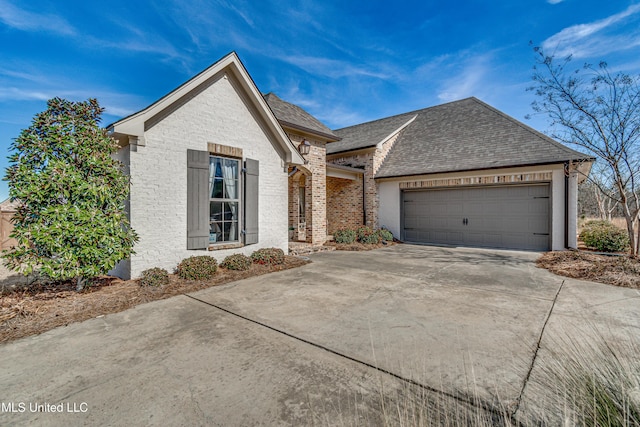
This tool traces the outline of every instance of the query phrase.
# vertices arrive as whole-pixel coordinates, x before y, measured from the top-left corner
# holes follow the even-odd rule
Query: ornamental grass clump
[[[168,271],[162,268],[157,267],[149,269],[143,271],[139,280],[138,279],[138,283],[143,286],[158,287],[166,285],[169,283],[169,276]]]
[[[250,269],[252,265],[252,260],[248,257],[243,254],[234,254],[226,257],[219,266],[228,270],[245,271]]]
[[[202,256],[194,256],[187,258],[180,262],[176,268],[176,273],[181,279],[192,280],[207,280],[214,276],[217,270],[217,261],[215,258],[204,255]]]
[[[277,248],[264,248],[256,251],[252,253],[250,257],[254,263],[265,265],[280,265],[284,263],[285,258],[284,253],[281,249]]]

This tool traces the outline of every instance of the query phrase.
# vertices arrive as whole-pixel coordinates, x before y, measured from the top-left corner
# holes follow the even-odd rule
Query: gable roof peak
[[[334,133],[334,132],[315,117],[299,106],[283,100],[273,92],[269,92],[263,96],[265,100],[282,126],[294,129],[317,136],[330,142],[337,141],[341,138]]]
[[[188,102],[194,97],[211,86],[222,76],[231,78],[239,85],[239,89],[242,90],[273,138],[274,146],[284,161],[297,164],[303,164],[304,160],[295,148],[285,133],[240,59],[235,51],[232,51],[175,89],[145,108],[107,126],[108,133],[128,144],[131,139],[138,140],[138,145],[145,146],[145,133],[148,128],[173,112],[175,108]]]

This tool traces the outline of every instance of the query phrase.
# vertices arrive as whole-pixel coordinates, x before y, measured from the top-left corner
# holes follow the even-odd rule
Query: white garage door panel
[[[457,189],[425,190],[407,191],[403,193],[403,225],[404,239],[409,242],[536,250],[548,250],[550,246],[550,192],[548,183],[535,185],[511,185]]]

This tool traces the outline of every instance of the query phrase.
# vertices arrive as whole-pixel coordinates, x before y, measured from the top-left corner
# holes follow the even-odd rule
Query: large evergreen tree
[[[35,116],[30,127],[22,131],[11,146],[12,152],[5,179],[9,181],[9,192],[11,199],[20,201],[15,217],[12,236],[18,241],[17,246],[3,254],[9,267],[28,275],[35,270],[56,281],[75,279],[78,291],[83,288],[88,279],[107,272],[120,260],[128,258],[132,254],[137,235],[131,228],[125,213],[125,203],[128,197],[129,179],[123,172],[123,165],[111,156],[117,149],[117,143],[99,125],[103,110],[95,99],[82,102],[73,102],[58,98],[48,100],[48,108]]]

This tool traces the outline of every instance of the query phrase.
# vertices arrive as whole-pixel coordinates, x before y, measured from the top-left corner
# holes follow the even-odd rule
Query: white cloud
[[[8,100],[13,101],[45,101],[52,98],[51,93],[46,91],[38,90],[27,90],[14,87],[0,87],[0,101],[4,101]]]
[[[575,57],[588,57],[593,54],[604,55],[609,52],[631,48],[640,45],[640,35],[636,29],[621,35],[613,35],[599,34],[621,23],[636,14],[640,12],[640,3],[629,6],[623,11],[600,20],[585,24],[580,24],[567,27],[545,40],[542,44],[543,49],[558,56],[566,56],[571,54]]]
[[[92,98],[96,98],[105,109],[105,115],[110,115],[116,117],[123,117],[129,115],[145,105],[146,101],[135,95],[119,93],[92,88],[86,88],[79,90],[68,90],[63,87],[70,87],[59,82],[59,84],[55,86],[37,88],[22,88],[14,86],[0,86],[0,103],[8,103],[38,101],[47,101],[55,97],[60,97],[76,101],[82,101]]]
[[[326,58],[309,56],[289,56],[285,55],[278,58],[283,61],[300,68],[309,73],[323,77],[336,78],[354,76],[363,76],[381,79],[387,79],[391,77],[387,74],[364,66],[355,65],[349,62],[345,61]]]
[[[547,0],[547,4],[548,3],[553,5],[558,4],[564,1],[565,0]]]
[[[15,29],[26,31],[36,31],[41,30],[64,35],[72,35],[76,33],[75,29],[63,18],[55,15],[47,14],[39,14],[27,11],[17,7],[5,0],[0,0],[0,21],[6,25]]]
[[[491,53],[471,57],[464,61],[461,69],[457,72],[451,71],[444,73],[449,76],[440,84],[440,88],[437,95],[439,100],[443,102],[448,102],[466,98],[471,96],[482,97],[488,85],[486,81],[489,74],[492,55]]]

